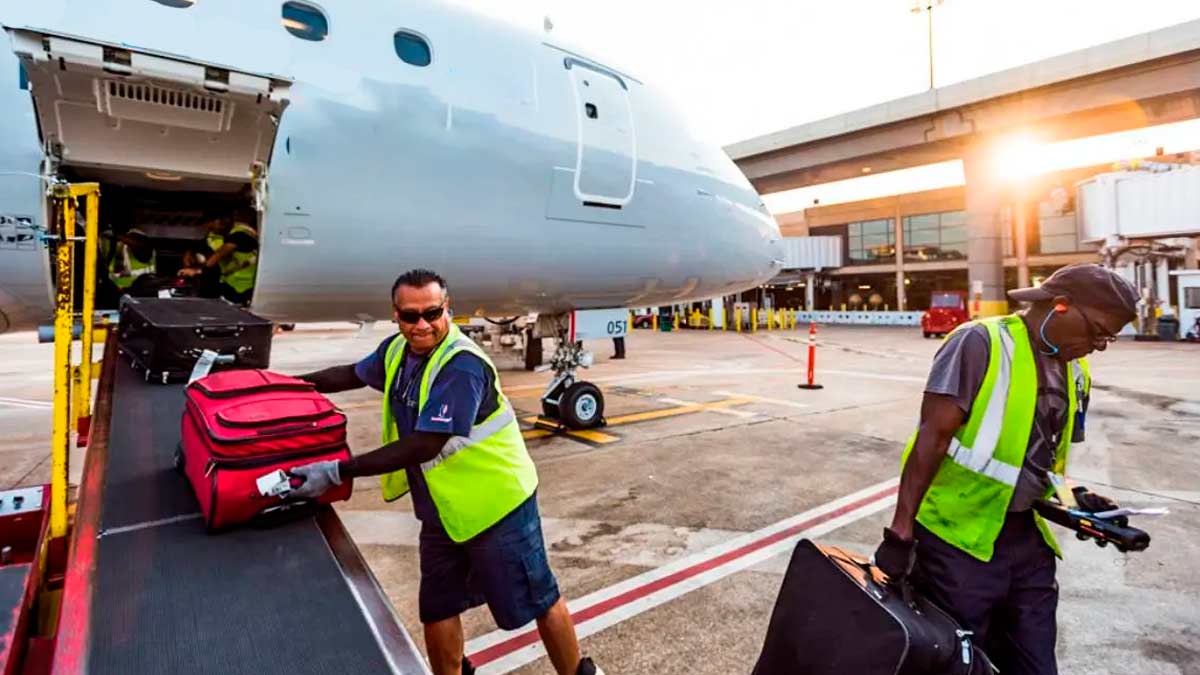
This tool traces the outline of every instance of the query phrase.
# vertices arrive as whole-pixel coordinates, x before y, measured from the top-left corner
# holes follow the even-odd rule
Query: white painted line
[[[854,378],[890,381],[924,383],[928,379],[923,376],[915,376],[907,375],[874,373],[828,369],[823,369],[818,365],[816,372],[817,377],[823,374],[839,375]]]
[[[98,538],[167,525],[190,520],[202,518],[203,513],[192,513],[138,523],[130,525],[111,528],[103,530],[98,534]]]
[[[743,418],[755,418],[760,416],[756,413],[730,408],[720,407],[706,408],[703,412],[709,412]],[[682,406],[690,406],[707,405],[704,403],[671,398],[659,398],[658,401],[664,404]]]
[[[8,405],[18,407],[36,409],[53,409],[53,403],[44,401],[7,397],[0,397],[0,405]]]
[[[636,576],[567,603],[575,620],[577,635],[582,639],[678,597],[791,550],[799,539],[821,536],[894,505],[898,479],[890,479],[766,527]],[[530,624],[514,631],[496,631],[468,641],[465,650],[482,673],[505,673],[536,660],[545,654],[534,625]]]
[[[810,404],[803,403],[782,399],[760,396],[751,394],[739,393],[721,390],[712,393],[719,396],[745,398],[760,402],[769,403],[776,405],[800,409],[812,407]]]

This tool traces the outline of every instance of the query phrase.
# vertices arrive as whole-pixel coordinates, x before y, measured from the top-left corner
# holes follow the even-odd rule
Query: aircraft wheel
[[[598,387],[588,382],[579,381],[573,384],[563,395],[559,404],[559,418],[568,426],[574,429],[585,429],[599,426],[603,421],[604,400],[603,395]]]

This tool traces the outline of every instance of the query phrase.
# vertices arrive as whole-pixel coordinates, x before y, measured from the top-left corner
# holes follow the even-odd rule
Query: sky
[[[703,138],[723,145],[926,90],[928,86],[928,18],[910,11],[912,0],[702,0],[458,0],[462,3],[514,23],[540,28],[547,15],[554,25],[552,34],[585,47],[598,58],[668,93]],[[934,80],[937,87],[1200,17],[1198,0],[946,0],[933,8]]]
[[[457,0],[510,22],[540,29],[549,16],[556,37],[585,47],[589,54],[660,89],[677,104],[689,124],[704,140],[725,145],[929,89],[929,16],[911,11],[913,0],[699,0]],[[1200,18],[1200,0],[945,0],[933,8],[934,85],[939,87],[1109,41]],[[961,165],[929,167],[912,176],[880,175],[818,190],[823,204],[886,193],[961,183]],[[810,192],[767,199],[771,211],[781,212],[778,202],[811,204]],[[1122,147],[1155,146],[1155,140],[1124,138],[1113,141]],[[1092,157],[1098,152],[1075,148]]]

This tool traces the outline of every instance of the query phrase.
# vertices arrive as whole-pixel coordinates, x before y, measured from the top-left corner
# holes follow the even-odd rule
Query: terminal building
[[[1200,137],[1145,149],[1142,157],[1091,158],[1090,163],[1044,162],[1047,153],[1012,153],[1017,144],[1050,148],[1151,127],[1165,132],[1200,119],[1200,24],[1199,20],[1102,45],[740,142],[726,148],[772,209],[787,243],[784,270],[749,300],[772,307],[795,307],[861,318],[860,312],[895,312],[897,323],[915,323],[939,290],[966,293],[973,316],[1007,312],[1006,290],[1036,283],[1064,264],[1098,262],[1120,269],[1143,293],[1144,315],[1130,331],[1154,332],[1158,316],[1177,317],[1185,334],[1200,309],[1199,271],[1200,225]],[[929,189],[841,203],[798,203],[777,197],[816,186],[954,162],[960,178]]]

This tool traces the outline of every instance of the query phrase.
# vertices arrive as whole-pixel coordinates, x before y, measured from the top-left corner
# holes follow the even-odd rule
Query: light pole
[[[933,30],[932,19],[934,7],[942,5],[945,0],[912,0],[910,11],[915,14],[919,13],[923,11],[927,13],[928,25],[928,56],[929,88],[931,91],[934,87],[934,63]]]

